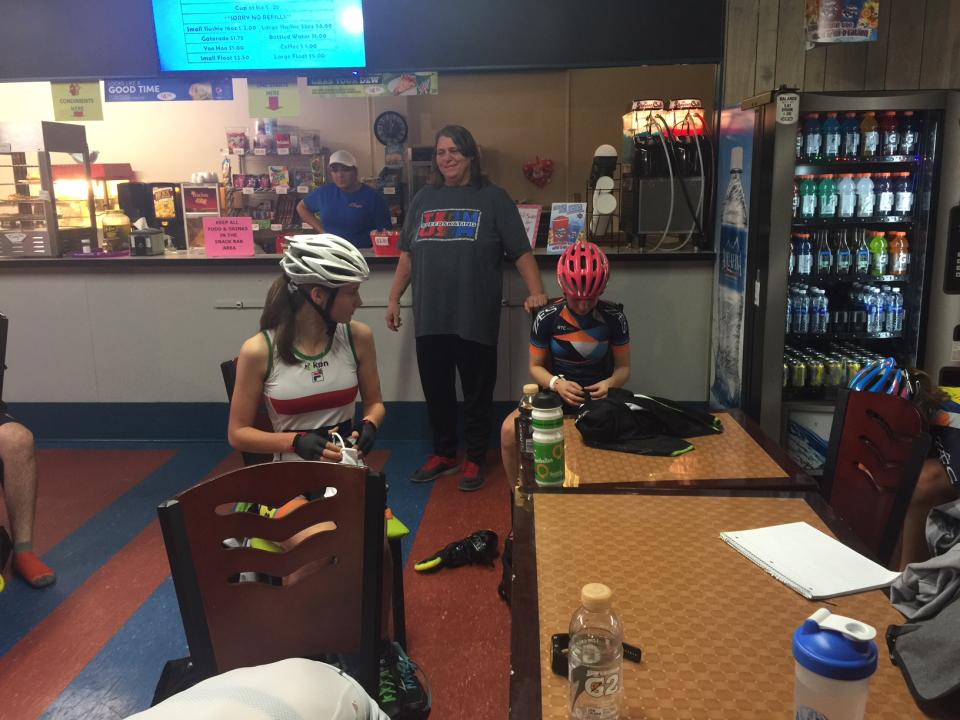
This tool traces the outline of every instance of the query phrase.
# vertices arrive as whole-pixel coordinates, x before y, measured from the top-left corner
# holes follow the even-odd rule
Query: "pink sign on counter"
[[[253,240],[253,231],[250,217],[229,217],[212,216],[203,218],[204,245],[208,257],[226,257],[251,256],[255,254]]]

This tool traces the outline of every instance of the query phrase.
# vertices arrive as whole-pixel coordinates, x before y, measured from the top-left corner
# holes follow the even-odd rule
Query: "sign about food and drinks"
[[[207,79],[154,78],[152,79],[117,80],[104,80],[105,98],[107,102],[195,101],[218,100],[233,100],[233,89],[232,78]]]
[[[241,216],[231,217],[225,217],[216,216],[202,218],[204,241],[207,255],[211,257],[229,257],[250,256],[254,255],[253,231],[250,218]]]
[[[103,114],[99,81],[94,82],[51,82],[51,89],[54,113],[54,120],[59,121],[76,121],[103,120]]]
[[[807,39],[808,43],[830,43],[876,41],[879,22],[879,0],[806,0],[805,18]]]
[[[586,203],[553,203],[551,207],[550,226],[548,231],[547,248],[548,253],[562,253],[565,248],[572,243],[585,238],[585,227]]]
[[[182,189],[184,212],[189,213],[202,213],[219,212],[218,186],[214,185],[206,186],[194,186],[184,185]]]
[[[295,117],[300,115],[300,99],[298,83],[296,78],[282,79],[261,79],[247,78],[248,90],[249,117],[254,118],[287,117]]]
[[[359,97],[389,95],[398,96],[421,95],[438,95],[438,72],[410,72],[408,73],[378,73],[355,75],[345,77],[307,76],[307,83],[310,93],[315,96],[332,97]]]

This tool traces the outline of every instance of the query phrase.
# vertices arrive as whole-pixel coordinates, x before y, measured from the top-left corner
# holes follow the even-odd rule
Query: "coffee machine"
[[[179,250],[186,249],[184,214],[180,183],[168,182],[154,182],[150,183],[130,182],[117,185],[119,204],[124,213],[134,222],[141,217],[145,218],[148,225],[170,236],[172,245]]]

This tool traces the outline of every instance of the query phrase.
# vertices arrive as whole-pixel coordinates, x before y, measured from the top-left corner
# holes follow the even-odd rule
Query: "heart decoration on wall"
[[[525,162],[522,167],[524,175],[528,180],[539,188],[545,187],[551,181],[554,170],[554,161],[548,158],[542,159],[537,156],[534,160]]]

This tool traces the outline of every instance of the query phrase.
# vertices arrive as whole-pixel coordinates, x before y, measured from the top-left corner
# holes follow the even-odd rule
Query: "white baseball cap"
[[[331,154],[329,161],[329,165],[338,164],[353,168],[357,168],[358,164],[354,155],[344,150],[338,150]]]

